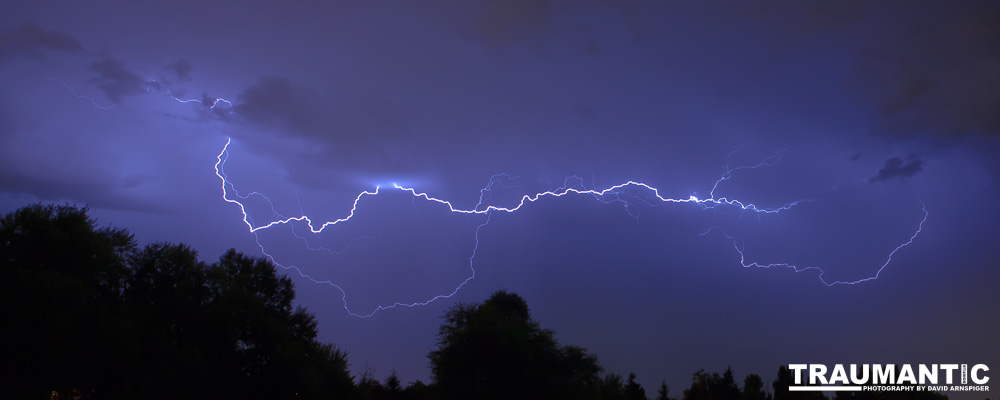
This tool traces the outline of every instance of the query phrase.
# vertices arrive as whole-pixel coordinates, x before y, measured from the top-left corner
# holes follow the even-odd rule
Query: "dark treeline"
[[[125,229],[99,227],[84,209],[71,206],[32,205],[3,216],[0,229],[0,398],[33,399],[280,399],[303,398],[346,399],[662,399],[746,400],[827,399],[822,393],[787,391],[793,376],[785,367],[779,368],[776,379],[766,381],[756,374],[747,375],[740,386],[730,368],[722,373],[695,372],[690,386],[674,397],[665,383],[648,393],[635,378],[604,371],[595,355],[581,347],[561,344],[531,317],[527,303],[517,294],[499,291],[480,304],[457,304],[444,315],[437,344],[428,355],[433,378],[427,383],[416,381],[404,386],[394,371],[380,381],[370,369],[353,378],[345,351],[317,341],[317,321],[303,308],[293,308],[294,290],[291,279],[277,273],[272,263],[230,250],[212,264],[199,261],[197,252],[183,244],[154,243],[141,248]],[[934,392],[898,393],[838,393],[833,399],[947,399]]]

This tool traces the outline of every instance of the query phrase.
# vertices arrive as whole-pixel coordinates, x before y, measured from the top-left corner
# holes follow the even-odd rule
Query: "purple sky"
[[[449,293],[470,274],[468,263],[483,216],[463,216],[388,187],[397,182],[471,210],[494,173],[518,177],[493,191],[486,205],[513,206],[521,195],[555,189],[576,175],[584,187],[601,189],[633,179],[657,187],[665,198],[707,197],[727,166],[753,165],[784,149],[773,166],[735,171],[714,194],[770,208],[807,197],[817,199],[776,214],[760,214],[722,206],[707,211],[689,204],[650,206],[648,190],[627,190],[628,207],[579,195],[544,199],[513,213],[494,214],[480,231],[474,278],[454,296],[423,307],[386,310],[366,319],[349,316],[340,289],[315,284],[291,271],[301,303],[319,317],[321,338],[349,351],[354,371],[369,365],[380,379],[396,368],[404,381],[428,378],[427,360],[442,313],[456,302],[480,301],[499,288],[525,296],[534,315],[562,341],[589,348],[614,373],[636,372],[649,392],[664,378],[677,394],[699,368],[773,377],[778,365],[793,363],[985,363],[1000,368],[996,234],[1000,143],[1000,11],[994,2],[759,2],[544,1],[442,2],[270,2],[4,2],[0,16],[0,212],[38,201],[87,204],[101,223],[127,227],[142,242],[189,242],[209,262],[231,247],[260,256],[257,239],[277,261],[342,285],[352,312],[367,314],[380,305],[414,302]],[[240,193],[265,192],[278,214],[324,221],[345,217],[358,193],[382,185],[384,194],[361,201],[355,219],[312,236],[299,223],[250,234],[238,206],[225,202],[213,164],[230,137],[227,176]],[[923,216],[922,201],[929,217],[912,245],[898,251],[876,281],[825,287],[814,270],[742,268],[731,235],[750,261],[822,267],[827,281],[853,281],[874,275],[892,250],[912,237]],[[273,220],[272,207],[256,198],[245,203],[255,224]],[[228,99],[211,110],[199,102],[178,103],[179,99]],[[309,251],[307,246],[344,250],[341,254]]]

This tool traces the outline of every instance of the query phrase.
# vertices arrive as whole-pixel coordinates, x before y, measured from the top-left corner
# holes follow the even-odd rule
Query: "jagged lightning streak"
[[[589,195],[604,203],[621,202],[628,206],[629,202],[620,198],[625,188],[634,188],[646,191],[662,204],[693,204],[706,209],[719,206],[735,207],[745,212],[774,214],[816,199],[804,199],[786,203],[779,207],[767,208],[725,197],[715,198],[715,192],[721,182],[731,179],[734,172],[745,169],[753,169],[774,164],[786,150],[781,150],[756,164],[731,168],[727,165],[724,173],[713,185],[709,198],[700,198],[693,195],[686,198],[672,198],[662,196],[657,188],[642,182],[630,181],[599,190],[582,188],[582,178],[571,177],[558,189],[522,196],[516,206],[506,207],[491,205],[483,206],[487,193],[496,187],[512,187],[503,181],[513,180],[510,176],[503,174],[494,175],[487,186],[481,190],[479,202],[471,209],[457,208],[449,201],[435,197],[410,187],[393,184],[393,189],[408,193],[415,199],[420,199],[446,206],[450,212],[469,215],[485,215],[487,219],[476,227],[475,234],[475,245],[468,261],[471,274],[448,294],[441,294],[424,301],[410,303],[396,302],[390,305],[380,305],[367,314],[357,314],[349,307],[346,291],[340,286],[330,280],[317,280],[304,273],[296,266],[285,266],[271,256],[257,238],[257,243],[264,255],[278,266],[294,270],[302,276],[316,283],[332,285],[341,291],[345,310],[352,316],[367,318],[380,311],[401,307],[414,307],[426,305],[443,298],[450,298],[476,276],[474,260],[479,247],[479,234],[482,228],[488,224],[494,212],[514,213],[529,204],[546,197],[563,197],[569,195]],[[283,217],[274,210],[274,206],[266,196],[256,192],[240,196],[224,171],[224,165],[229,156],[230,137],[217,157],[215,172],[221,182],[224,201],[238,205],[248,230],[256,236],[262,230],[295,222],[305,223],[313,234],[321,233],[327,228],[351,220],[355,216],[358,205],[364,198],[378,196],[382,191],[381,186],[376,186],[374,191],[363,190],[355,197],[347,216],[318,224],[305,214],[294,217]],[[818,266],[800,267],[785,263],[762,264],[755,262],[747,263],[743,250],[732,237],[722,232],[727,238],[731,239],[744,267],[768,268],[781,266],[790,268],[797,272],[820,270],[819,279],[827,287],[844,283],[851,285],[876,279],[887,266],[898,251],[912,243],[919,234],[929,214],[924,206],[924,215],[916,231],[909,240],[893,249],[886,261],[873,276],[853,281],[840,281],[828,282],[823,278],[825,271]],[[255,225],[241,201],[254,196],[258,196],[270,204],[277,219],[264,224]],[[578,181],[576,185],[569,184],[574,178]],[[701,234],[706,236],[714,227]],[[230,191],[236,198],[229,198]],[[649,204],[656,204],[641,200]]]
[[[52,77],[43,69],[42,71],[44,76],[49,80],[62,84],[65,88],[69,90],[72,95],[77,98],[88,101],[96,108],[103,110],[109,110],[114,108],[114,104],[107,106],[103,106],[99,105],[95,99],[91,97],[83,95],[78,94],[75,89],[63,80],[58,78]]]
[[[317,280],[293,265],[283,265],[267,252],[258,237],[258,232],[280,225],[289,224],[295,237],[304,241],[308,249],[325,251],[331,254],[341,254],[359,240],[374,239],[370,235],[352,239],[340,250],[311,246],[307,239],[297,234],[293,222],[304,222],[313,236],[321,233],[328,227],[349,221],[354,217],[359,203],[365,198],[380,195],[382,187],[376,186],[374,191],[363,190],[355,198],[347,216],[317,224],[303,212],[298,217],[286,217],[276,211],[272,202],[263,194],[254,191],[242,196],[229,180],[224,170],[224,165],[229,156],[228,149],[233,140],[229,139],[218,156],[215,165],[215,173],[222,183],[223,200],[237,205],[243,215],[243,220],[250,233],[254,234],[262,253],[277,266],[296,271],[299,275],[316,283],[330,285],[341,291],[345,310],[352,316],[367,318],[380,311],[401,307],[414,307],[426,305],[440,299],[452,297],[476,276],[474,260],[479,249],[479,233],[490,221],[494,212],[514,213],[529,204],[546,197],[558,198],[570,195],[588,195],[604,203],[620,202],[631,216],[637,216],[630,207],[632,200],[655,206],[661,204],[692,204],[705,209],[717,207],[733,207],[759,215],[777,213],[816,199],[804,199],[786,203],[778,207],[760,207],[752,203],[745,203],[734,198],[716,197],[715,193],[720,184],[732,178],[734,172],[774,165],[787,150],[782,150],[753,165],[729,167],[729,160],[738,149],[729,154],[725,171],[714,183],[707,199],[692,195],[686,198],[671,198],[662,196],[657,188],[642,182],[630,181],[603,189],[586,188],[581,178],[573,176],[566,179],[563,186],[557,189],[522,196],[516,206],[508,207],[484,205],[494,189],[516,187],[511,184],[516,178],[505,174],[495,174],[480,192],[479,202],[471,209],[456,208],[451,202],[418,191],[414,188],[393,184],[392,189],[408,193],[412,196],[414,208],[418,199],[446,206],[450,212],[468,215],[483,215],[486,219],[475,228],[475,243],[468,261],[471,273],[449,293],[437,295],[424,301],[409,303],[396,302],[390,305],[378,306],[368,314],[357,314],[350,309],[345,289],[330,280]],[[853,281],[827,281],[824,277],[826,271],[816,266],[802,267],[786,263],[771,263],[747,262],[744,251],[733,237],[722,231],[722,234],[733,241],[733,247],[740,256],[740,264],[746,268],[755,267],[759,268],[786,267],[798,272],[817,270],[819,280],[826,286],[853,285],[877,279],[898,252],[912,243],[920,234],[929,214],[924,206],[924,214],[915,231],[907,241],[894,248],[874,275]],[[165,83],[152,79],[145,81],[147,93],[154,90],[165,92],[167,97],[181,104],[197,103],[210,110],[224,105],[222,111],[232,113],[236,111],[233,102],[220,97],[213,98],[206,95],[199,99],[185,99],[176,96]],[[255,224],[242,201],[258,196],[271,205],[273,220],[264,224]],[[78,94],[67,82],[50,76],[43,70],[45,77],[66,87],[75,97],[88,101],[97,109],[110,110],[115,105],[101,106],[94,98]],[[626,192],[626,189],[642,190],[652,195],[649,200]],[[718,227],[714,227],[701,234],[707,235]]]
[[[437,295],[425,301],[409,303],[397,302],[390,305],[380,305],[367,314],[358,314],[351,310],[348,303],[346,290],[331,280],[318,280],[305,273],[295,265],[285,265],[279,262],[270,254],[266,250],[256,234],[260,230],[275,225],[273,224],[255,227],[245,208],[244,204],[237,199],[244,200],[254,197],[259,197],[270,203],[269,199],[261,193],[254,192],[244,195],[239,194],[228,178],[224,170],[224,164],[229,155],[228,148],[232,141],[230,137],[218,156],[215,166],[215,172],[222,182],[223,198],[226,202],[238,205],[243,215],[243,220],[251,232],[255,234],[255,240],[264,255],[274,264],[287,270],[295,270],[300,276],[318,284],[326,284],[334,287],[341,292],[345,310],[351,315],[356,317],[367,318],[380,311],[401,307],[409,308],[427,305],[437,300],[454,296],[463,287],[470,281],[475,278],[476,272],[473,263],[479,247],[479,234],[481,229],[489,223],[491,216],[487,213],[485,222],[478,225],[475,231],[475,245],[468,262],[472,273],[458,285],[450,293]],[[350,220],[354,217],[359,202],[366,196],[377,196],[380,192],[380,188],[376,187],[375,191],[363,191],[355,198],[350,211],[346,217],[325,223],[319,230],[312,228],[310,219],[305,216],[281,219],[283,225],[295,221],[309,221],[310,229],[313,233],[319,233],[326,227]],[[230,187],[237,200],[229,197]],[[357,238],[348,243],[348,247],[357,240]]]
[[[879,268],[874,275],[864,278],[852,281],[836,281],[828,282],[824,277],[826,272],[820,267],[814,266],[802,267],[786,263],[777,263],[763,264],[756,262],[747,263],[744,252],[744,249],[739,246],[734,238],[723,231],[722,234],[729,239],[733,241],[733,247],[740,256],[740,264],[745,268],[755,267],[768,269],[774,267],[785,267],[791,269],[796,272],[815,270],[819,271],[818,278],[824,285],[828,287],[836,285],[852,285],[877,279],[882,272],[889,264],[896,253],[913,242],[922,231],[923,226],[929,215],[925,204],[921,202],[922,205],[923,217],[919,223],[916,230],[907,241],[894,248],[888,255],[885,262]],[[718,227],[712,227],[700,235],[705,236],[715,229],[722,229]]]
[[[201,104],[208,109],[214,109],[221,104],[225,104],[230,112],[236,111],[235,110],[234,104],[229,100],[220,97],[212,98],[206,95],[201,99],[184,99],[176,97],[170,89],[163,83],[154,79],[150,79],[146,81],[146,90],[148,94],[151,89],[164,90],[170,99],[182,104],[195,103]]]
[[[738,207],[743,210],[761,213],[776,213],[815,199],[805,199],[787,203],[779,207],[773,208],[759,207],[752,203],[744,203],[738,200],[724,197],[703,199],[694,195],[679,199],[663,197],[657,188],[644,183],[630,180],[624,183],[612,186],[602,190],[590,189],[579,189],[574,187],[564,186],[559,189],[537,193],[533,195],[523,195],[515,207],[488,206],[479,210],[481,203],[471,209],[456,208],[450,201],[431,196],[424,192],[418,192],[414,189],[394,183],[392,188],[410,193],[414,197],[448,206],[450,212],[464,214],[488,214],[494,211],[512,213],[518,211],[527,204],[535,202],[544,197],[562,197],[570,194],[591,195],[603,200],[610,195],[617,195],[623,188],[634,187],[648,190],[657,199],[663,203],[692,203],[706,208],[723,205]],[[225,197],[226,201],[239,204],[244,215],[244,221],[252,233],[265,229],[294,222],[306,222],[312,233],[319,233],[328,227],[350,220],[354,215],[359,201],[365,196],[374,196],[379,194],[381,187],[377,185],[374,192],[362,191],[355,199],[349,214],[345,217],[315,225],[313,220],[305,215],[274,220],[266,224],[255,226],[251,223],[242,203]],[[231,138],[219,155],[216,167],[217,174],[224,183],[223,187],[232,186],[226,178],[224,173],[220,173],[220,166],[223,162],[222,155],[227,154]],[[720,181],[728,179],[725,175],[716,182],[716,187]]]
[[[200,99],[185,99],[177,97],[173,93],[165,83],[152,79],[145,80],[145,89],[148,94],[153,89],[166,92],[167,96],[171,99],[181,104],[196,103],[200,104],[209,109],[215,109],[221,105],[225,105],[230,113],[235,111],[234,105],[231,101],[221,97],[214,97],[204,96]],[[89,96],[78,94],[76,90],[64,80],[50,76],[43,68],[42,72],[46,79],[59,83],[67,89],[75,97],[89,102],[96,108],[103,110],[110,110],[114,108],[115,104],[104,106],[98,104],[97,100]]]

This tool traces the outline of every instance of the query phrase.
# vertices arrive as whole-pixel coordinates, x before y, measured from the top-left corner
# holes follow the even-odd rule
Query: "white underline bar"
[[[790,386],[788,391],[861,391],[863,387],[859,386]]]

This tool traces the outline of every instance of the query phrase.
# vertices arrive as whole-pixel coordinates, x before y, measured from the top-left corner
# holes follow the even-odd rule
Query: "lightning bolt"
[[[782,150],[755,164],[731,168],[727,165],[724,173],[713,185],[709,198],[700,198],[694,195],[684,198],[663,197],[659,189],[648,184],[632,180],[602,189],[588,189],[583,186],[582,179],[574,176],[566,179],[563,186],[557,189],[521,196],[518,203],[513,206],[484,205],[491,191],[499,187],[513,187],[513,178],[505,174],[494,175],[486,187],[481,190],[479,202],[471,209],[458,208],[451,202],[412,188],[393,183],[390,189],[377,186],[373,191],[363,190],[354,199],[351,207],[345,216],[328,221],[315,221],[304,213],[298,216],[286,217],[275,212],[273,204],[265,195],[255,191],[242,196],[229,180],[224,168],[229,156],[230,137],[217,157],[215,172],[221,183],[223,200],[238,206],[243,216],[243,221],[250,233],[254,234],[258,245],[265,256],[278,266],[295,271],[315,283],[333,286],[341,292],[344,309],[352,316],[367,318],[380,311],[402,307],[409,308],[427,305],[437,300],[450,298],[476,276],[474,262],[479,246],[479,233],[484,226],[488,225],[494,212],[514,213],[530,204],[547,197],[557,198],[573,195],[590,196],[603,203],[621,202],[628,211],[629,200],[623,199],[623,195],[640,200],[650,205],[671,204],[690,204],[706,209],[718,207],[727,207],[758,214],[775,214],[816,199],[805,199],[789,202],[777,207],[764,207],[731,198],[715,196],[715,191],[721,183],[732,178],[737,171],[774,165],[787,150]],[[368,314],[360,314],[351,310],[345,289],[330,280],[316,280],[295,266],[282,264],[269,254],[260,242],[258,233],[274,227],[298,222],[306,224],[311,234],[318,234],[329,228],[348,221],[355,217],[359,203],[367,198],[380,195],[386,190],[394,190],[407,193],[415,200],[420,199],[446,206],[449,212],[468,215],[483,215],[487,218],[475,228],[475,244],[468,260],[470,275],[447,294],[440,294],[424,301],[408,303],[396,302],[390,305],[379,305]],[[876,279],[889,264],[896,253],[913,242],[921,232],[929,214],[924,206],[924,215],[913,235],[905,242],[892,250],[884,263],[873,276],[853,281],[828,281],[824,279],[825,270],[815,266],[800,267],[786,263],[763,264],[747,261],[743,250],[733,237],[723,232],[724,236],[733,241],[734,248],[740,256],[740,264],[746,268],[755,267],[759,268],[786,267],[798,272],[817,270],[820,281],[828,287],[843,284],[852,285]],[[243,202],[252,197],[258,197],[269,203],[276,218],[266,223],[255,224],[249,215]],[[650,195],[649,201],[627,193],[626,188],[643,191]],[[718,227],[713,227],[700,235],[707,235]]]
[[[43,74],[48,80],[60,83],[67,89],[68,89],[73,96],[79,99],[85,100],[89,102],[96,108],[103,110],[109,110],[114,108],[114,104],[107,106],[103,106],[99,105],[95,99],[91,97],[83,95],[78,94],[73,87],[63,80],[58,78],[52,77],[43,69]]]
[[[153,79],[149,79],[145,81],[146,92],[149,93],[154,89],[162,91],[171,99],[181,104],[196,103],[201,104],[209,109],[215,109],[221,105],[227,107],[229,112],[235,112],[234,104],[231,101],[221,97],[212,98],[205,95],[202,99],[185,99],[177,97],[173,93],[165,83]],[[111,110],[115,105],[102,106],[92,97],[78,94],[76,90],[64,80],[50,76],[43,68],[42,72],[46,79],[59,83],[67,89],[76,98],[88,101],[96,108],[103,110]]]
[[[787,150],[781,150],[755,164],[729,167],[730,158],[743,147],[728,154],[725,170],[713,185],[708,198],[701,198],[695,195],[679,198],[664,197],[658,188],[645,183],[631,180],[602,189],[585,187],[583,178],[575,176],[568,177],[560,188],[552,190],[522,195],[515,206],[486,205],[495,189],[518,187],[513,183],[517,178],[504,174],[495,174],[480,192],[479,201],[470,209],[456,207],[452,202],[394,183],[388,189],[377,186],[372,190],[361,191],[354,199],[351,207],[345,216],[329,221],[315,221],[300,209],[300,216],[287,217],[279,213],[267,196],[260,192],[239,193],[225,172],[225,164],[229,157],[229,147],[233,140],[229,138],[218,155],[214,166],[216,175],[221,181],[222,199],[239,207],[243,222],[266,258],[276,265],[287,270],[293,270],[301,276],[315,283],[333,286],[340,291],[344,308],[348,314],[357,317],[368,318],[380,311],[398,308],[411,308],[427,305],[438,300],[452,297],[476,276],[474,261],[479,249],[479,235],[483,227],[488,225],[495,212],[513,213],[543,198],[557,198],[576,195],[589,196],[602,203],[621,203],[632,217],[638,216],[630,206],[634,200],[652,206],[667,204],[689,204],[705,209],[727,207],[758,215],[775,214],[817,199],[809,198],[789,202],[776,207],[764,207],[723,196],[718,198],[715,193],[720,184],[731,179],[737,171],[773,166]],[[386,190],[394,190],[410,194],[415,208],[418,199],[446,206],[451,213],[485,216],[484,220],[475,227],[474,244],[468,263],[470,274],[449,293],[437,295],[423,301],[408,303],[398,302],[388,305],[379,305],[369,313],[362,314],[351,311],[345,289],[331,280],[321,280],[314,278],[296,266],[282,264],[267,252],[258,235],[261,231],[288,224],[294,236],[304,242],[307,249],[337,254],[347,251],[357,241],[376,238],[372,236],[363,236],[351,240],[342,248],[312,247],[306,237],[297,234],[294,223],[304,223],[314,236],[333,226],[349,221],[355,217],[359,203],[367,198],[380,195]],[[892,249],[885,261],[873,275],[853,281],[829,281],[824,278],[826,272],[819,266],[799,266],[787,263],[762,263],[747,260],[744,250],[735,238],[718,227],[710,228],[700,235],[706,236],[717,229],[730,240],[744,268],[760,268],[785,267],[796,272],[819,271],[818,278],[826,287],[838,285],[854,285],[877,279],[899,251],[913,243],[922,231],[929,214],[924,204],[922,218],[908,240]],[[235,113],[234,104],[225,98],[204,96],[200,99],[177,97],[165,83],[150,79],[145,82],[147,92],[154,90],[164,92],[168,98],[182,104],[197,103],[210,110],[221,106],[225,112]],[[260,198],[270,205],[272,218],[269,222],[256,224],[243,203],[252,198]],[[62,84],[73,96],[89,102],[98,109],[109,110],[115,106],[102,106],[93,98],[79,94],[65,81],[49,76],[43,69],[46,79]],[[645,192],[646,198],[635,195],[631,191]]]
[[[166,84],[163,83],[154,79],[150,79],[146,81],[146,90],[148,94],[151,89],[155,89],[165,91],[168,97],[176,102],[184,104],[193,103],[201,104],[207,108],[214,109],[221,105],[227,106],[229,112],[235,112],[234,104],[230,101],[224,98],[219,97],[213,98],[205,96],[201,99],[183,99],[175,96]]]
[[[916,230],[907,241],[894,248],[888,255],[885,262],[879,268],[874,275],[853,281],[828,281],[824,278],[825,272],[821,267],[815,266],[802,267],[786,263],[777,263],[763,264],[756,262],[747,262],[745,257],[744,250],[737,242],[734,237],[722,232],[724,236],[733,241],[733,246],[740,257],[740,264],[745,268],[755,267],[768,269],[774,267],[783,267],[791,269],[798,272],[813,270],[819,271],[818,278],[824,285],[828,287],[838,285],[853,285],[877,279],[882,272],[890,263],[894,255],[903,248],[909,246],[917,237],[922,232],[923,226],[929,215],[925,204],[921,201],[922,207],[923,217],[919,223]],[[705,236],[715,229],[722,229],[717,227],[712,227],[700,235]]]

